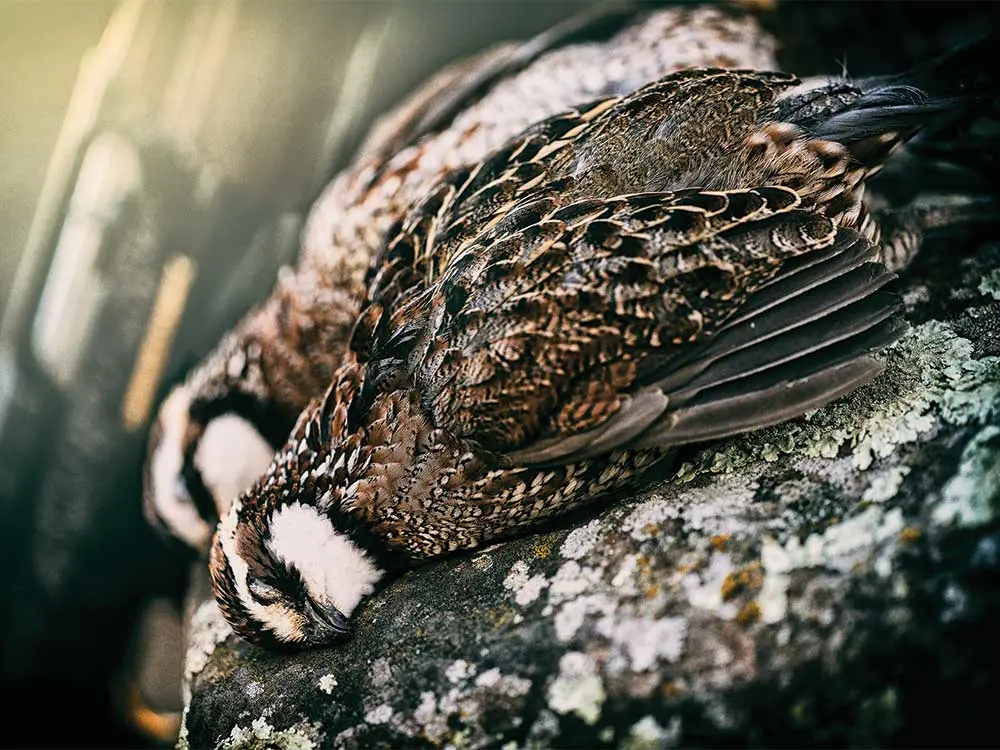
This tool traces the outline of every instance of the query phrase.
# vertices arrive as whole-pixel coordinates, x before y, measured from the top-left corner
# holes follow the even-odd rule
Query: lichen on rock
[[[944,524],[953,523],[968,527],[978,527],[995,520],[1000,512],[1000,426],[990,425],[979,431],[963,450],[958,471],[943,487],[941,502],[934,508],[933,517],[936,522]]]
[[[284,730],[277,730],[267,722],[265,718],[261,717],[252,721],[247,729],[239,725],[234,726],[228,736],[215,746],[220,750],[314,750],[317,746],[313,738],[317,736],[313,728],[296,728]],[[178,744],[179,749],[187,750],[189,746],[186,736]]]
[[[994,269],[984,274],[976,289],[983,295],[991,295],[995,300],[1000,300],[1000,269]]]

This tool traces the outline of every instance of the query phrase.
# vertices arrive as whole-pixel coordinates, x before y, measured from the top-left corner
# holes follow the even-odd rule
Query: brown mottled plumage
[[[214,539],[210,571],[221,610],[241,635],[269,644],[324,643],[345,632],[347,617],[389,572],[452,551],[477,547],[637,483],[673,446],[740,433],[801,415],[866,383],[882,370],[872,353],[895,339],[904,327],[894,295],[881,290],[893,276],[878,259],[877,230],[863,206],[865,179],[878,170],[895,146],[955,102],[932,99],[901,80],[836,81],[806,90],[785,73],[702,69],[681,71],[624,96],[601,99],[533,126],[479,163],[450,173],[401,219],[369,271],[366,299],[346,358],[327,391],[308,406],[266,474],[231,509]]]
[[[632,91],[675,70],[695,66],[774,68],[774,42],[750,16],[709,7],[682,7],[642,13],[628,6],[589,10],[523,44],[505,44],[442,71],[375,128],[352,167],[333,180],[312,211],[304,236],[303,254],[298,268],[283,274],[270,298],[247,316],[165,402],[152,431],[146,470],[146,515],[194,547],[205,549],[219,508],[222,513],[240,489],[267,466],[266,446],[279,447],[308,401],[327,386],[343,359],[349,334],[364,296],[364,272],[393,224],[451,170],[476,163],[527,126],[594,98]],[[201,444],[210,424],[224,416],[230,422],[210,447]]]

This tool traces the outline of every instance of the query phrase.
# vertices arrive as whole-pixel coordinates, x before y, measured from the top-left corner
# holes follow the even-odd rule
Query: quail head
[[[297,269],[283,274],[270,298],[248,315],[163,403],[151,432],[145,472],[145,505],[149,521],[204,552],[214,526],[236,496],[262,473],[311,398],[325,389],[345,354],[349,334],[364,295],[364,275],[372,256],[393,224],[452,169],[475,163],[529,125],[594,98],[636,89],[672,71],[694,66],[773,68],[775,43],[749,15],[707,7],[670,8],[650,13],[619,5],[586,11],[524,43],[502,45],[439,73],[375,128],[353,166],[335,179],[315,206],[305,231],[303,256]]]
[[[265,474],[233,504],[212,541],[210,570],[220,610],[241,636],[271,646],[323,644],[342,636],[358,603],[401,570],[434,557],[530,530],[544,520],[636,484],[676,447],[775,424],[813,410],[871,381],[883,368],[875,354],[904,330],[896,298],[884,288],[894,276],[879,259],[878,230],[863,201],[866,184],[895,147],[923,125],[965,101],[949,92],[940,97],[920,89],[949,79],[946,60],[907,75],[802,86],[794,76],[777,72],[689,68],[621,96],[603,98],[539,122],[476,164],[457,169],[431,189],[398,223],[368,272],[366,296],[346,358],[323,394],[311,401]]]

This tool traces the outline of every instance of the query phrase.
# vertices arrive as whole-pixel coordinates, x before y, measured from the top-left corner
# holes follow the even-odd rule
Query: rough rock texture
[[[965,745],[995,741],[996,731],[980,733],[993,714],[1000,667],[1000,246],[960,247],[948,239],[931,245],[900,285],[913,328],[888,354],[888,373],[866,389],[794,423],[688,452],[658,487],[573,518],[554,529],[414,570],[371,601],[355,619],[354,637],[338,647],[292,655],[271,654],[234,637],[210,601],[194,597],[187,676],[191,692],[180,746],[236,748],[368,747],[374,745],[493,747],[608,745],[635,747],[710,745]]]

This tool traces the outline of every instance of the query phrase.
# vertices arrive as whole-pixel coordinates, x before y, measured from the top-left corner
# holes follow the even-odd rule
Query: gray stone
[[[648,490],[565,520],[549,530],[412,570],[367,604],[354,620],[354,637],[337,647],[291,655],[264,651],[234,637],[209,601],[194,597],[187,676],[190,691],[181,746],[239,748],[367,747],[372,745],[465,747],[594,746],[988,744],[998,733],[978,734],[992,716],[1000,672],[1000,395],[1000,304],[995,291],[1000,248],[988,245],[959,263],[955,252],[931,251],[901,285],[913,328],[886,356],[889,368],[877,382],[802,420],[683,453],[672,474]]]

